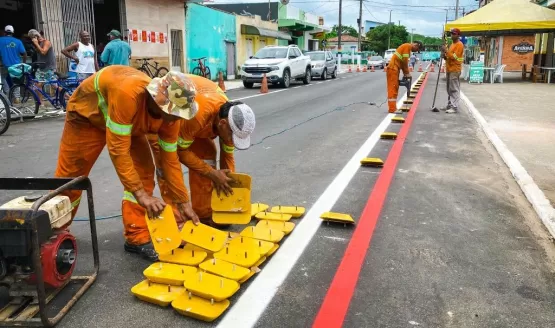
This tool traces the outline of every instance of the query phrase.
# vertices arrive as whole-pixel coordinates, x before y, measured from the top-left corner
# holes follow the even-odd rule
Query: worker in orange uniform
[[[192,75],[186,75],[194,84],[197,91],[196,100],[200,109],[194,119],[182,121],[178,142],[178,153],[181,163],[189,168],[189,183],[193,209],[199,217],[201,222],[209,225],[216,226],[212,221],[211,196],[213,188],[216,188],[218,194],[222,193],[229,195],[232,191],[229,184],[232,180],[227,174],[235,172],[234,149],[246,149],[250,147],[250,136],[255,127],[255,115],[249,106],[239,101],[231,102],[217,84],[203,77]],[[217,136],[219,140],[220,155],[219,170],[216,165],[217,147],[214,140]],[[168,180],[165,176],[157,176],[163,194],[165,185]],[[151,145],[156,158],[158,144],[151,138]]]
[[[456,28],[452,28],[450,31],[452,43],[448,50],[444,44],[442,47],[442,55],[446,62],[446,73],[448,100],[447,106],[441,109],[446,111],[446,113],[451,114],[458,112],[458,104],[460,100],[460,80],[461,70],[464,59],[463,55],[464,53],[464,44],[459,40],[461,31]]]
[[[423,45],[421,41],[414,41],[416,42],[403,44],[397,48],[388,65],[386,74],[387,78],[388,106],[388,112],[399,114],[403,112],[399,109],[397,109],[397,101],[399,85],[399,74],[402,69],[404,77],[411,77],[409,69],[409,62],[411,51],[416,52],[424,49]]]
[[[87,176],[106,144],[118,176],[124,187],[122,210],[126,251],[139,254],[143,257],[152,261],[157,261],[157,254],[153,247],[145,219],[145,210],[150,218],[157,217],[166,206],[165,202],[153,196],[155,167],[147,138],[147,133],[156,133],[159,138],[161,164],[160,168],[168,178],[167,188],[172,200],[183,220],[188,219],[198,222],[198,216],[194,213],[184,182],[177,152],[177,145],[180,121],[193,119],[198,109],[194,100],[196,93],[194,85],[183,73],[170,72],[163,77],[153,79],[132,67],[116,65],[104,68],[82,82],[72,95],[67,105],[66,119],[61,141],[55,177],[70,177]],[[73,217],[77,210],[81,196],[81,191],[70,191],[65,194],[70,197],[73,207]]]

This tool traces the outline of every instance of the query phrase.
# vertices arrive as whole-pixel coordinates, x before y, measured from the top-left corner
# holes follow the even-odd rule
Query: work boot
[[[455,108],[450,108],[446,110],[446,113],[449,114],[455,114],[459,111]]]
[[[124,245],[124,247],[125,251],[138,254],[145,259],[154,262],[158,261],[158,255],[153,246],[152,242],[150,242],[140,245],[134,245],[130,244],[126,241]]]
[[[445,111],[446,111],[452,108],[452,106],[448,105],[447,106],[440,108],[440,110]]]

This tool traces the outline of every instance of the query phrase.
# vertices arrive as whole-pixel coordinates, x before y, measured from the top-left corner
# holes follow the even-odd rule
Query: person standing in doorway
[[[14,30],[13,26],[7,25],[5,28],[5,36],[0,37],[0,56],[4,67],[3,67],[1,76],[2,80],[3,89],[6,94],[9,88],[12,84],[8,71],[8,67],[19,64],[25,63],[27,59],[27,54],[24,46],[21,40],[18,39],[13,36]]]
[[[66,57],[74,61],[76,66],[75,71],[77,74],[78,79],[83,80],[94,74],[99,69],[95,53],[95,47],[90,43],[91,39],[89,32],[83,30],[80,34],[80,41],[70,45],[62,50],[61,53]]]
[[[458,112],[458,104],[460,100],[460,80],[461,70],[464,59],[463,55],[464,53],[464,46],[460,40],[460,30],[457,28],[452,28],[450,31],[452,42],[452,44],[448,50],[445,44],[442,48],[442,53],[443,57],[446,61],[446,72],[447,84],[448,102],[446,107],[441,109],[446,111],[446,113],[451,114]]]
[[[107,44],[103,51],[101,56],[101,60],[106,66],[113,65],[124,65],[128,66],[131,55],[131,49],[128,43],[121,40],[121,33],[116,30],[112,30],[108,35],[111,41]]]

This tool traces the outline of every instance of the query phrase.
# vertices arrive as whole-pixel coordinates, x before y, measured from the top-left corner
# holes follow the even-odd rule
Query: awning
[[[256,35],[291,41],[292,39],[290,35],[286,33],[280,31],[267,29],[250,25],[241,24],[241,33],[245,35]]]
[[[555,10],[550,9],[533,3],[528,0],[496,0],[473,12],[455,21],[450,22],[444,27],[447,32],[452,28],[459,28],[464,36],[477,35],[511,35],[552,32],[555,31]]]

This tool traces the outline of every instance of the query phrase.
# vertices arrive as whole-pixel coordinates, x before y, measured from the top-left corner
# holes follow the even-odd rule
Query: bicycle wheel
[[[66,110],[66,106],[72,93],[68,90],[64,88],[64,89],[61,90],[59,94],[59,98],[58,101],[64,111]]]
[[[199,68],[198,66],[194,68],[192,72],[193,75],[202,76],[203,76],[202,72],[200,68],[200,66]]]
[[[10,125],[11,119],[11,114],[10,105],[7,97],[2,93],[0,93],[0,107],[1,105],[0,112],[0,135],[4,134],[8,129]]]
[[[158,77],[162,77],[164,76],[169,72],[167,68],[163,67],[161,67],[157,70],[156,75]]]
[[[145,67],[141,67],[139,68],[138,69],[138,70],[144,73],[148,76],[152,78],[150,71],[146,68]]]
[[[207,65],[205,68],[205,73],[204,77],[208,79],[211,79],[211,74],[210,69]]]
[[[18,84],[20,85],[15,85],[10,89],[8,99],[12,106],[19,111],[24,118],[34,118],[38,113],[40,104],[38,100],[38,96],[30,88],[23,84]]]

